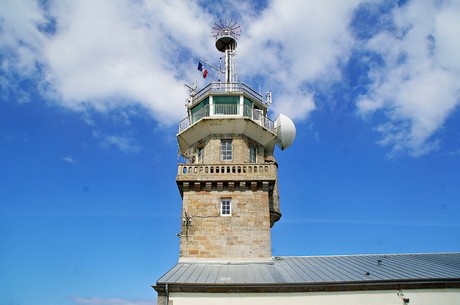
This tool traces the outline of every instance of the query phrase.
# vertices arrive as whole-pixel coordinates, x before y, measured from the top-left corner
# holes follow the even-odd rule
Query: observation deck
[[[275,122],[267,117],[268,107],[261,95],[243,83],[227,82],[212,82],[198,92],[191,92],[187,105],[187,110],[188,116],[179,122],[179,130],[177,136],[179,144],[180,152],[183,153],[194,143],[208,135],[213,134],[239,133],[244,134],[265,146],[270,145],[276,140]]]
[[[238,82],[234,83],[216,82],[212,82],[202,89],[192,97],[192,107],[198,102],[211,93],[216,94],[243,94],[247,96],[252,100],[259,103],[260,105],[264,105],[262,95],[261,95],[243,83]]]

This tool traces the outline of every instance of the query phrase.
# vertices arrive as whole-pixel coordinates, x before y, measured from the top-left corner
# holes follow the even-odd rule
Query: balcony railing
[[[252,99],[260,103],[263,103],[263,97],[258,93],[246,85],[242,83],[234,83],[216,82],[212,82],[202,89],[195,94],[197,95],[192,96],[192,104],[197,101],[200,101],[202,98],[211,93],[216,94],[234,93],[236,94],[241,93],[245,94]]]
[[[189,176],[198,175],[202,176],[211,175],[223,175],[234,174],[238,175],[245,174],[251,174],[251,176],[257,175],[264,176],[276,174],[276,165],[272,164],[259,164],[253,163],[255,164],[233,164],[229,165],[217,164],[179,164],[178,169],[178,176]]]
[[[190,116],[182,120],[179,124],[179,133],[183,131],[203,118],[210,117],[233,116],[241,116],[250,119],[266,129],[274,133],[274,122],[264,115],[260,110],[252,108],[245,104],[243,106],[235,104],[214,104],[212,105],[207,105],[203,107],[199,110],[195,112]]]

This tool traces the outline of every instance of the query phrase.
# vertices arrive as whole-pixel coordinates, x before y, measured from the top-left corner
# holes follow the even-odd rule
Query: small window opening
[[[249,162],[252,163],[256,163],[257,161],[257,147],[253,146],[250,146]]]
[[[232,160],[232,140],[230,139],[222,139],[221,142],[221,160],[224,161]]]
[[[223,216],[231,216],[231,199],[227,198],[221,200],[221,204],[220,215]]]

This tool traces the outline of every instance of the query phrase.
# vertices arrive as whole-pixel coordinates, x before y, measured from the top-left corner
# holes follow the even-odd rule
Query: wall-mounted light
[[[403,292],[401,291],[400,290],[397,294],[401,299],[403,302],[403,304],[409,304],[410,300],[409,298],[405,297]]]

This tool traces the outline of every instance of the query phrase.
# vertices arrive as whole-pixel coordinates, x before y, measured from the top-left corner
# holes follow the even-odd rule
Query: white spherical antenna
[[[277,133],[277,145],[283,150],[290,146],[294,141],[296,134],[296,128],[293,122],[290,118],[283,114],[279,114],[274,124],[276,135]]]

